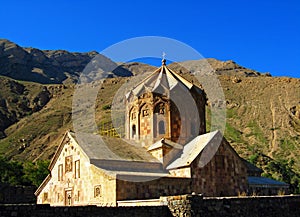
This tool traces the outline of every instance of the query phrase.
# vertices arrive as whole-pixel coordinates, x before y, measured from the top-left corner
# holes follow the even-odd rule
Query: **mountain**
[[[284,77],[271,77],[269,73],[262,73],[241,66],[231,60],[227,61],[221,61],[212,58],[203,60],[196,60],[169,64],[170,68],[180,73],[189,80],[194,80],[193,76],[196,72],[205,73],[214,68],[224,92],[227,111],[225,136],[238,153],[243,157],[250,160],[265,170],[265,174],[277,179],[286,181],[286,176],[293,174],[300,174],[300,79]],[[67,79],[55,80],[60,84],[54,84],[50,82],[38,83],[26,81],[21,81],[22,76],[17,77],[24,72],[31,74],[33,72],[17,71],[11,74],[16,76],[17,80],[0,75],[0,154],[21,161],[27,160],[50,159],[53,155],[65,131],[73,128],[72,121],[72,101],[76,87],[74,83],[80,75],[73,72],[73,79]],[[110,122],[110,108],[115,94],[123,84],[126,84],[131,77],[123,77],[127,75],[136,75],[142,72],[154,71],[156,67],[139,63],[125,63],[117,65],[118,73],[113,73],[101,84],[95,104],[95,120],[99,128]],[[20,59],[32,54],[25,49],[16,47],[17,50],[24,49],[23,56],[15,53],[5,61],[1,57],[0,70],[11,65],[13,61],[21,63],[16,66],[26,68],[27,62]],[[40,51],[48,58],[46,62],[50,61],[48,56],[60,51]],[[109,63],[106,71],[115,67],[115,63]],[[209,104],[207,115],[208,125],[210,120]],[[294,180],[295,184],[300,183],[300,176]],[[39,68],[47,68],[42,63]],[[60,71],[67,71],[57,66]],[[69,74],[76,69],[69,69]],[[46,81],[52,81],[46,76]],[[94,86],[95,82],[88,84]],[[79,56],[88,54],[76,54]],[[30,76],[25,80],[31,80]]]
[[[242,66],[231,60],[226,61],[222,61],[212,58],[205,58],[207,59],[193,60],[175,63],[171,63],[170,66],[172,68],[176,71],[184,73],[193,73],[191,74],[199,73],[201,74],[210,72],[212,69],[216,75],[225,75],[237,77],[253,77],[266,76],[270,77],[272,75],[269,73],[261,73],[255,70],[246,68]]]
[[[94,51],[85,53],[75,52],[70,52],[63,50],[41,50],[34,48],[23,48],[16,44],[5,39],[0,39],[0,75],[2,75],[19,80],[30,81],[46,84],[59,84],[77,81],[80,74],[92,60],[101,61],[102,65],[106,64],[111,66],[113,64],[111,76],[115,75],[120,76],[129,76],[132,74],[127,70],[117,66],[118,65],[102,55]]]

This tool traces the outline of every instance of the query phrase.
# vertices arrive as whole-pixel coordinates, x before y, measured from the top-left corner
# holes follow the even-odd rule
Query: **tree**
[[[10,161],[7,159],[3,157],[0,157],[0,182],[2,183],[6,183],[12,185],[22,185],[22,178],[20,178],[24,175],[22,163],[14,161]]]
[[[28,185],[29,184],[34,185],[38,187],[46,177],[49,173],[48,166],[50,162],[48,161],[50,160],[40,160],[34,163],[32,162],[28,162],[24,164],[24,173],[23,180],[24,184]]]

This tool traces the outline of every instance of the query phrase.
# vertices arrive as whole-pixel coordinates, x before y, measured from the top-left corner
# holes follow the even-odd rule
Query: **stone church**
[[[158,198],[162,196],[184,194],[195,192],[210,196],[231,196],[247,191],[247,181],[249,168],[243,159],[242,160],[219,131],[206,133],[205,113],[206,95],[203,89],[188,81],[175,72],[168,68],[163,60],[163,65],[126,94],[126,102],[125,127],[126,135],[124,139],[108,138],[105,144],[79,141],[75,133],[70,131],[66,132],[49,166],[51,172],[36,191],[37,204],[49,204],[55,206],[91,205],[106,206],[117,206],[118,201],[147,199]],[[103,146],[109,146],[110,150],[114,150],[115,156],[108,157]],[[125,149],[126,155],[121,156]]]

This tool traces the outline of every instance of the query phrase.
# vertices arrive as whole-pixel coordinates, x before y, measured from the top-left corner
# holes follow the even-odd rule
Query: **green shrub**
[[[38,161],[33,163],[34,162],[29,162],[23,163],[15,161],[10,161],[6,158],[2,157],[0,157],[0,182],[9,184],[13,186],[18,185],[24,185],[31,186],[33,185],[37,187],[39,186],[49,173],[48,167],[49,163],[49,160]]]

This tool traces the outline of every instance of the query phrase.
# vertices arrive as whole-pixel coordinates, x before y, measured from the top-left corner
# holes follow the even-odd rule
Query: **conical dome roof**
[[[170,96],[170,92],[179,87],[187,90],[191,90],[194,85],[195,87],[195,85],[185,79],[172,70],[166,66],[165,62],[167,61],[163,60],[162,62],[162,66],[156,70],[149,76],[146,78],[141,82],[126,95],[127,100],[130,96],[139,96],[145,92],[149,92],[158,93],[168,96]]]

